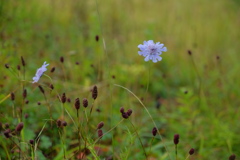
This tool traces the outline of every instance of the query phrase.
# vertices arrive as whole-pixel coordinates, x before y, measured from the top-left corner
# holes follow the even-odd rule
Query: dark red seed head
[[[121,114],[122,113],[124,113],[124,108],[122,106],[120,109]]]
[[[83,100],[83,105],[85,108],[88,107],[88,101],[85,97]]]
[[[32,146],[34,144],[34,140],[30,139],[32,140],[29,140],[29,142]]]
[[[17,65],[17,69],[20,70],[21,70],[21,66],[19,65]]]
[[[122,115],[123,118],[127,119],[129,117],[127,113],[128,112],[123,112]]]
[[[3,132],[3,133],[6,138],[10,138],[11,136],[10,132],[11,134],[11,130],[9,129],[8,129]]]
[[[41,85],[38,86],[40,90],[43,94],[45,93],[44,90]]]
[[[55,71],[55,67],[52,67],[50,71],[51,72],[53,73]]]
[[[236,156],[237,155],[233,154],[229,157],[229,160],[235,160]]]
[[[24,100],[27,96],[27,91],[28,90],[24,89],[23,94],[22,93]]]
[[[21,130],[22,130],[24,126],[23,122],[21,122],[16,126],[15,131],[17,132],[21,132]]]
[[[92,90],[92,98],[95,100],[97,98],[98,94],[98,90],[96,85],[95,85]]]
[[[78,110],[80,107],[80,102],[79,98],[76,98],[75,101],[75,108]]]
[[[98,137],[101,138],[102,138],[103,134],[103,132],[100,128],[98,131]]]
[[[50,87],[53,91],[54,87],[53,84],[50,84]]]
[[[41,102],[37,102],[38,105],[41,105]]]
[[[64,103],[66,102],[66,97],[65,93],[63,93],[61,98],[61,102]]]
[[[11,100],[14,101],[15,99],[15,95],[12,91],[11,96]]]
[[[174,143],[176,146],[179,142],[179,138],[180,138],[179,134],[175,134],[174,137]]]
[[[188,50],[188,54],[191,55],[192,55],[192,54],[191,50]]]
[[[59,118],[57,121],[57,126],[60,127],[61,127],[62,123],[62,122]]]
[[[24,116],[26,120],[29,116],[30,115],[26,113]]]
[[[64,63],[62,62],[64,62],[64,57],[62,55],[60,58],[60,62]]]
[[[8,129],[10,127],[8,123],[5,123],[5,128]]]
[[[132,113],[132,109],[128,109],[127,113],[129,117],[130,117]]]
[[[152,130],[153,137],[154,136],[156,136],[157,132],[157,128],[155,126]]]
[[[194,148],[191,148],[189,151],[189,155],[193,155],[195,151]]]
[[[104,122],[100,122],[97,127],[97,129],[100,129],[104,126]]]
[[[28,104],[29,102],[29,100],[27,100],[26,99],[25,104]]]
[[[67,102],[70,103],[71,103],[71,99],[69,98],[67,98]]]
[[[26,64],[24,59],[21,55],[21,58],[22,66],[25,66]]]
[[[97,41],[99,41],[99,36],[97,34],[95,37],[96,42]]]
[[[63,121],[62,124],[65,128],[67,126],[67,122],[65,121]]]
[[[5,66],[8,70],[9,67],[9,64],[5,64]]]

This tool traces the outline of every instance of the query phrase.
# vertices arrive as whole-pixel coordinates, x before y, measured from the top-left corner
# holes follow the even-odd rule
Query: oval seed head
[[[130,117],[130,116],[132,113],[132,109],[128,109],[127,113],[129,117]]]
[[[96,85],[95,85],[92,90],[92,98],[95,100],[97,98],[98,94],[98,90]]]
[[[11,100],[14,101],[15,99],[15,95],[12,91],[11,96]]]
[[[83,100],[83,105],[85,108],[88,107],[88,101],[85,97]]]
[[[62,123],[62,122],[59,118],[57,121],[57,126],[60,127],[61,127]]]
[[[100,128],[98,131],[98,137],[101,138],[102,138],[103,134],[103,132]]]
[[[61,98],[61,102],[64,103],[66,102],[66,97],[65,93],[63,93]]]
[[[175,134],[174,137],[174,143],[176,146],[179,142],[179,134]]]
[[[24,126],[23,122],[21,122],[16,126],[15,131],[17,132],[21,132],[21,130],[22,130]]]
[[[152,130],[153,137],[154,136],[156,136],[157,132],[157,128],[155,126]]]
[[[75,108],[78,110],[80,107],[80,102],[79,98],[76,98],[75,101]]]
[[[229,160],[235,160],[236,156],[237,155],[233,154],[229,157]]]
[[[9,129],[8,129],[3,132],[3,133],[6,138],[10,138],[11,136],[10,132],[11,134],[11,130]]]
[[[191,148],[189,151],[189,155],[195,154],[193,153],[195,152],[194,148]]]
[[[122,106],[120,109],[121,114],[122,113],[124,113],[124,108]]]
[[[65,128],[67,126],[67,122],[65,121],[63,121],[62,124]]]
[[[104,126],[104,122],[100,122],[97,127],[97,129],[100,129]]]

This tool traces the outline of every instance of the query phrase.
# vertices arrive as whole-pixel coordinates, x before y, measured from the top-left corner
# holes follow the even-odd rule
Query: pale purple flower
[[[43,74],[46,70],[47,72],[47,68],[46,67],[50,64],[46,64],[46,62],[43,62],[45,63],[41,66],[43,67],[40,67],[37,71],[35,75],[35,77],[33,77],[33,82],[31,83],[35,83],[38,82],[40,78]]]
[[[138,45],[138,49],[139,47],[140,51],[138,51],[138,54],[145,57],[145,59],[143,60],[147,61],[151,60],[155,63],[162,60],[162,57],[159,56],[163,53],[161,52],[166,52],[167,50],[167,48],[162,46],[165,46],[159,42],[155,43],[154,42],[153,40],[148,40],[150,41],[144,41],[143,44]]]

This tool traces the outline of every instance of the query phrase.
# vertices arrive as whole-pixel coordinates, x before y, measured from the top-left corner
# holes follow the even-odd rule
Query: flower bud
[[[97,127],[97,129],[100,129],[104,126],[104,122],[100,122]]]
[[[22,130],[24,126],[23,122],[21,122],[16,126],[15,131],[17,132],[21,132],[21,130]]]
[[[95,100],[97,98],[98,94],[98,90],[96,84],[93,88],[92,93],[92,98]]]
[[[155,126],[152,130],[153,137],[154,136],[156,136],[157,132],[157,128]]]
[[[179,134],[175,134],[174,137],[174,143],[176,146],[179,142]]]

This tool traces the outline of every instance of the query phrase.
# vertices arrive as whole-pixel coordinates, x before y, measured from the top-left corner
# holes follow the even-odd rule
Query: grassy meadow
[[[0,139],[0,159],[32,159],[43,160],[47,159],[60,160],[64,159],[149,160],[225,160],[234,154],[236,159],[240,158],[240,99],[240,65],[239,61],[240,57],[240,0],[234,0],[137,0],[119,1],[101,0],[0,0]],[[147,40],[152,40],[163,43],[169,50],[161,55],[162,61],[155,63],[151,61],[145,62],[143,57],[138,54],[138,45]],[[47,70],[37,83],[32,83],[32,79],[46,60],[48,65]],[[132,110],[132,114],[127,118],[123,118],[120,111],[121,107]],[[173,139],[176,134],[180,135],[179,143],[175,145]],[[157,135],[153,137],[152,130],[155,126],[157,130]],[[196,151],[193,155],[188,155],[191,147]],[[77,97],[80,101],[80,108],[76,109]],[[101,122],[105,122],[102,128],[97,125]],[[23,124],[23,128],[19,128],[19,124]],[[94,92],[98,96],[93,98]]]

